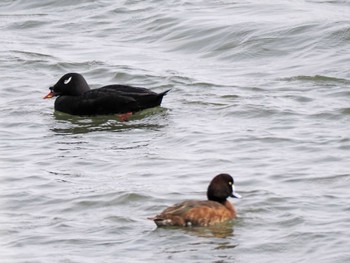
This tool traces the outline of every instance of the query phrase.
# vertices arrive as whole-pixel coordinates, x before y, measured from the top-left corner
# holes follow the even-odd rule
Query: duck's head
[[[70,96],[77,96],[81,95],[87,91],[90,90],[89,86],[84,78],[81,74],[77,73],[67,73],[59,79],[59,81],[53,86],[48,89],[50,89],[50,93],[45,96],[44,99],[51,98],[55,96],[65,95]]]
[[[228,174],[220,174],[216,176],[215,176],[210,183],[207,190],[207,194],[208,200],[224,203],[228,197],[241,198],[241,196],[237,193],[235,191],[233,178]]]

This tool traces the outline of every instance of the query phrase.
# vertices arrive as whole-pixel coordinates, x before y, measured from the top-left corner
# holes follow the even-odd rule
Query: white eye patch
[[[69,77],[68,79],[64,80],[64,84],[67,84],[71,81],[72,77],[73,76]]]

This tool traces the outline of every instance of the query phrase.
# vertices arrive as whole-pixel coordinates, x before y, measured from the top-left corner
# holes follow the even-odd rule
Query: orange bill
[[[51,98],[55,96],[55,93],[52,91],[50,91],[47,95],[42,98],[45,99]]]

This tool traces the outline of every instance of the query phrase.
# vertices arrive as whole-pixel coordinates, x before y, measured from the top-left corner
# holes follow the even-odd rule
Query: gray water
[[[112,1],[102,0],[38,1],[3,0],[0,4],[0,118],[1,166],[0,201],[0,262],[300,262],[350,263],[350,191],[350,134],[349,130],[350,112],[350,2],[345,0],[235,1],[216,0],[212,1]],[[52,100],[43,100],[50,86],[68,71],[82,73],[93,88],[114,83],[145,87],[157,92],[171,88],[161,107],[138,113],[127,122],[120,122],[114,116],[78,117],[54,112]],[[153,216],[168,206],[185,199],[204,199],[207,186],[212,177],[221,172],[230,173],[235,179],[237,191],[244,197],[240,200],[229,200],[236,206],[238,218],[232,223],[210,228],[158,229],[147,217]]]

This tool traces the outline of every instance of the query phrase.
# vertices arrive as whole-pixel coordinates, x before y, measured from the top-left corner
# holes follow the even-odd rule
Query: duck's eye
[[[229,185],[232,185],[232,182],[229,182]]]
[[[69,77],[68,79],[64,80],[64,84],[67,84],[71,81],[72,77],[73,76]]]

